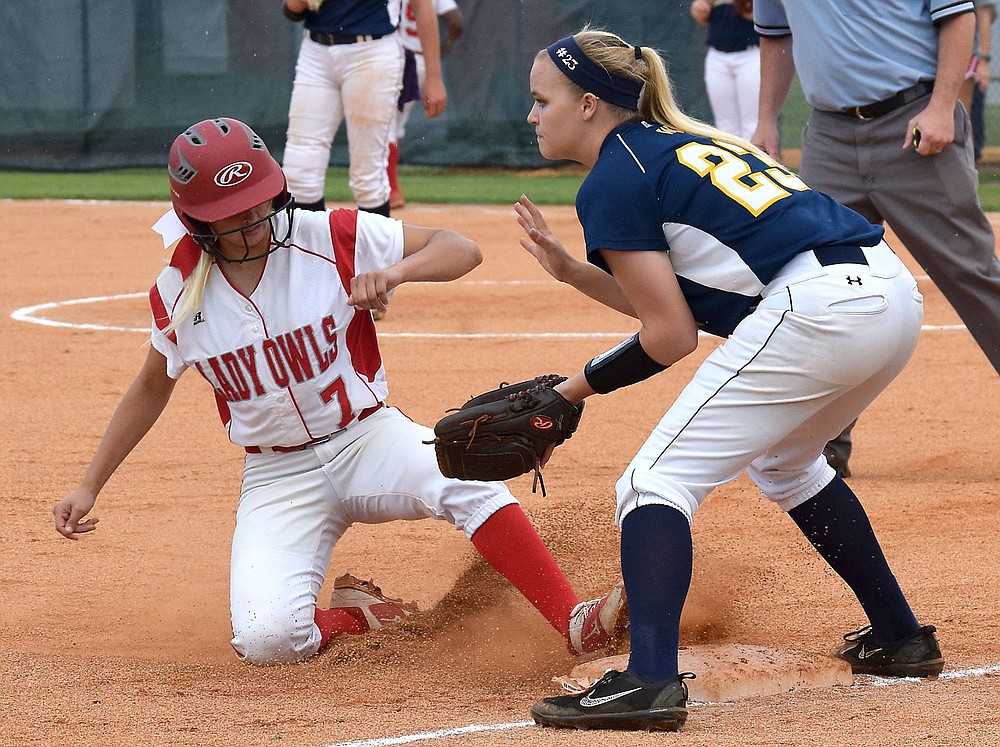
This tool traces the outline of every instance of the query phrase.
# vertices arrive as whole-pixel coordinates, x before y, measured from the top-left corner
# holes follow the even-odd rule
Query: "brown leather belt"
[[[296,452],[325,443],[331,440],[340,431],[338,431],[298,445],[292,446],[274,446],[270,447],[250,446],[244,447],[247,454],[259,454],[269,452],[285,453],[292,452]],[[379,410],[384,406],[384,402],[381,402],[369,408],[362,410],[357,417],[357,422],[362,421],[370,416]]]

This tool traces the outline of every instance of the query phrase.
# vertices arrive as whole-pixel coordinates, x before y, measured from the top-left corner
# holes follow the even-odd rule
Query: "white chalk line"
[[[384,737],[333,743],[322,747],[387,747],[445,738],[473,733],[504,731],[535,726],[533,720],[492,724],[475,724],[459,727],[421,732],[393,737]],[[996,672],[1000,672],[1000,663],[981,667],[942,672],[938,679],[945,680],[984,676]],[[864,681],[857,683],[863,686],[885,687],[905,683],[924,682],[918,678],[896,678],[866,677]],[[688,706],[718,705],[714,703],[688,702]]]
[[[398,745],[431,740],[472,733],[501,731],[526,727],[534,725],[534,721],[522,721],[497,724],[477,724],[461,727],[424,732],[394,737],[375,738],[371,739],[336,743],[324,747],[387,747],[391,745]]]
[[[66,307],[147,297],[147,293],[127,293],[50,302],[20,308],[9,314],[13,320],[44,326],[86,330],[124,332],[149,334],[150,327],[135,327],[54,320],[40,314],[46,311]],[[633,334],[634,330],[608,332],[555,332],[469,333],[393,332],[379,331],[379,338],[418,339],[557,339],[620,338]],[[467,280],[458,283],[485,285],[510,285],[555,284],[555,281],[537,280]],[[954,331],[966,329],[964,324],[951,325],[922,325],[922,331]]]
[[[996,672],[1000,672],[1000,664],[996,664],[960,670],[942,672],[937,679],[946,680],[985,676]],[[920,682],[924,680],[910,677],[904,678],[894,678],[870,677],[866,683],[868,686],[883,687],[905,682]]]

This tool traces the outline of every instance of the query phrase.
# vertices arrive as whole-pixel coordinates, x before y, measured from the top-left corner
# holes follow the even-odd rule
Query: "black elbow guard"
[[[610,350],[590,360],[584,368],[584,374],[588,384],[595,392],[602,394],[642,381],[668,368],[654,360],[642,349],[638,333]]]

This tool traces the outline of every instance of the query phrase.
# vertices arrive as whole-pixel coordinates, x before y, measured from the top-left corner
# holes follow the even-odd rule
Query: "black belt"
[[[327,46],[359,43],[369,41],[373,41],[382,38],[384,34],[364,35],[348,35],[329,33],[314,31],[309,31],[309,38],[316,43]]]
[[[828,266],[840,264],[852,264],[869,265],[862,248],[855,246],[825,246],[814,249],[813,253],[821,266]]]
[[[717,51],[725,53],[733,53],[745,51],[758,46],[757,44],[744,44],[742,45],[736,45],[732,46],[726,45],[719,46],[717,45],[713,45]]]
[[[931,81],[922,81],[883,100],[862,106],[849,107],[835,113],[865,121],[880,117],[921,98],[931,93],[935,82]]]

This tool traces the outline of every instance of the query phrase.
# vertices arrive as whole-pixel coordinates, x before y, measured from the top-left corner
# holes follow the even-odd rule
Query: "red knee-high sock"
[[[510,504],[497,511],[474,533],[471,540],[476,549],[491,566],[512,583],[561,635],[567,636],[569,614],[579,600],[562,571],[519,505]]]
[[[345,609],[322,609],[316,608],[314,619],[321,632],[321,641],[320,652],[324,649],[334,640],[344,634],[358,635],[368,632],[369,627],[363,616],[359,619]]]
[[[389,179],[391,192],[395,194],[401,193],[398,180],[398,172],[399,150],[398,143],[394,142],[389,142],[389,155],[387,169],[387,174]]]

